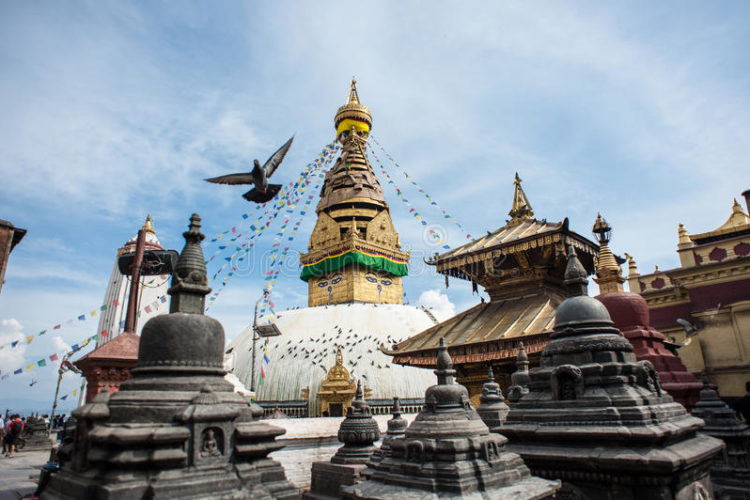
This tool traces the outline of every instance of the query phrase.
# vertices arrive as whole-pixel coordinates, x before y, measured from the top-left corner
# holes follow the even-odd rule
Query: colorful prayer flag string
[[[444,210],[424,189],[419,186],[416,182],[393,158],[384,148],[374,136],[370,134],[369,138],[376,144],[385,155],[404,175],[409,182],[417,188],[420,194],[423,194],[427,201],[438,210],[440,211],[444,218],[455,224],[465,234],[467,239],[472,240],[472,237],[458,221]],[[372,151],[372,147],[369,149]]]

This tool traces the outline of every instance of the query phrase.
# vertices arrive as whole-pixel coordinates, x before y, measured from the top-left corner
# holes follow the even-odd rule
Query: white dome
[[[372,390],[371,399],[389,399],[395,396],[403,398],[423,398],[425,389],[436,382],[432,370],[390,364],[392,358],[378,350],[381,343],[387,346],[413,336],[437,323],[424,310],[410,306],[389,304],[354,303],[323,306],[284,311],[277,314],[276,324],[282,335],[269,338],[269,361],[266,379],[260,384],[260,370],[265,339],[258,339],[255,374],[257,401],[285,401],[302,399],[301,390],[309,386],[310,415],[316,415],[316,395],[328,371],[335,363],[336,346],[341,344],[344,364],[354,379],[361,378],[364,386]],[[232,371],[246,386],[250,387],[252,336],[250,327],[234,339],[227,349],[232,357]]]

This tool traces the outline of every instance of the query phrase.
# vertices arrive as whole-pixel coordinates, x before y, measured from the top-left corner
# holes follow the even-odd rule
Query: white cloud
[[[0,351],[0,363],[3,375],[7,374],[23,365],[26,348],[26,342],[23,325],[17,320],[13,318],[0,320]],[[10,342],[19,341],[15,348],[11,347]]]
[[[443,321],[455,315],[456,313],[455,306],[448,297],[436,289],[430,289],[421,293],[418,300],[419,305],[428,309],[434,314],[439,321]]]

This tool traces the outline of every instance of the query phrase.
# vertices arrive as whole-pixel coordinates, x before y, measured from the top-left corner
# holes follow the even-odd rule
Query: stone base
[[[27,451],[31,451],[48,450],[52,449],[54,445],[52,440],[48,437],[44,436],[39,436],[31,438],[26,438],[25,444],[22,450],[16,450],[20,452]]]
[[[668,445],[625,446],[601,440],[601,446],[591,446],[590,442],[577,445],[573,443],[560,444],[560,429],[556,428],[550,440],[556,439],[559,444],[546,445],[538,442],[527,444],[511,441],[507,448],[521,456],[533,475],[563,481],[560,498],[582,500],[610,499],[645,500],[711,498],[691,495],[703,494],[710,495],[712,487],[709,471],[713,456],[722,449],[721,442],[709,436],[699,434],[691,438]]]
[[[340,498],[340,486],[346,486],[353,485],[361,480],[361,473],[367,466],[363,464],[334,464],[327,462],[315,462],[312,466],[311,490],[303,495],[303,499],[318,500],[336,499]]]
[[[533,500],[549,498],[553,498],[560,485],[560,481],[550,481],[537,478],[527,478],[509,486],[465,493],[458,493],[434,492],[371,481],[365,482],[341,488],[341,497],[349,499],[386,500],[445,500],[449,499],[476,500],[498,499],[511,500]]]
[[[714,466],[711,470],[711,477],[713,485],[713,490],[715,498],[721,500],[750,499],[750,469],[736,469],[726,466]]]
[[[179,469],[162,471],[155,474],[145,471],[133,470],[128,474],[121,471],[101,474],[93,468],[81,474],[70,470],[62,471],[51,478],[49,486],[41,495],[42,500],[68,500],[91,499],[103,500],[158,499],[203,499],[248,500],[295,499],[299,498],[299,492],[286,479],[282,468],[275,461],[263,459],[250,466],[243,464],[206,468]]]

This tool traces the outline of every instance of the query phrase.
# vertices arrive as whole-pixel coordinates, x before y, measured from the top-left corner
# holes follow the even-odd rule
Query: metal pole
[[[252,329],[252,353],[250,390],[255,393],[255,376],[256,354],[256,344],[258,339],[257,330],[257,322],[258,308],[261,301],[267,297],[270,293],[269,289],[264,289],[263,294],[258,300],[255,305],[254,313],[254,317]]]
[[[58,378],[54,398],[53,405],[50,416],[50,423],[48,433],[51,434],[54,419],[56,410],[58,403],[59,389],[64,372],[63,367],[68,357],[65,355],[62,360],[60,366],[58,370]]]
[[[141,268],[143,260],[143,255],[145,246],[146,230],[142,228],[138,233],[134,258],[131,267],[131,282],[128,306],[125,327],[124,331],[134,333],[136,332],[139,290]]]

